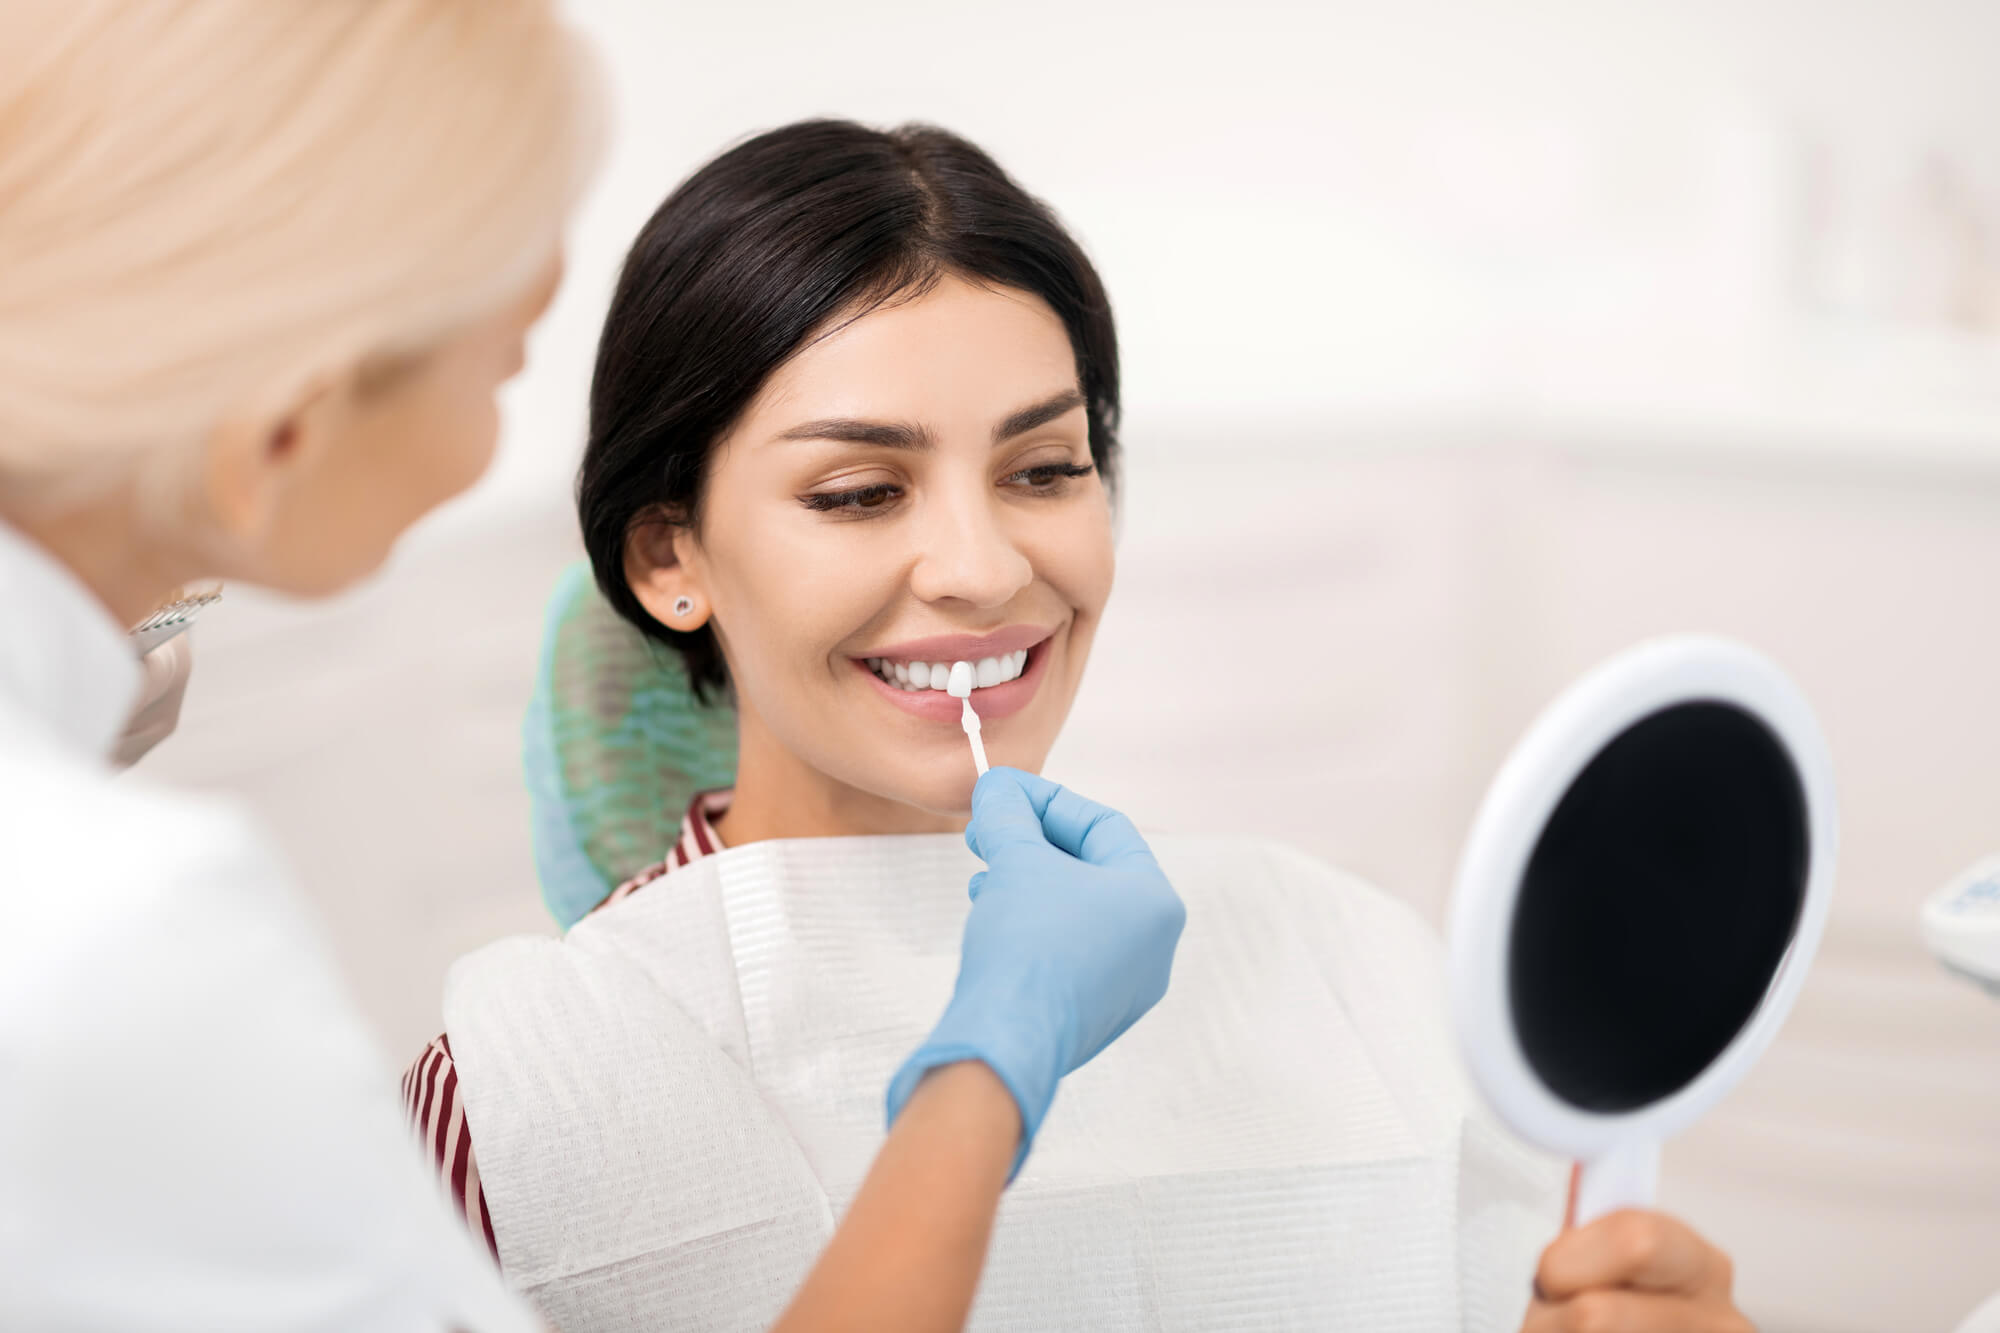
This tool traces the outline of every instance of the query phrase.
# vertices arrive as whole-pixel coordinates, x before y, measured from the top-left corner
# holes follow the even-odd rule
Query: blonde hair
[[[68,494],[195,451],[230,411],[281,411],[317,378],[379,358],[411,354],[523,292],[559,243],[561,226],[595,162],[602,127],[594,64],[546,0],[7,0],[0,8],[0,491],[23,498],[53,488]]]

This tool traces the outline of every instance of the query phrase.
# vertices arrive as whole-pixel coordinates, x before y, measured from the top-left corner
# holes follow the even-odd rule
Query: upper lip
[[[858,655],[862,658],[885,658],[899,661],[952,662],[961,660],[973,662],[1034,647],[1052,635],[1052,629],[1031,625],[1019,625],[1004,628],[985,635],[938,635],[884,646]]]

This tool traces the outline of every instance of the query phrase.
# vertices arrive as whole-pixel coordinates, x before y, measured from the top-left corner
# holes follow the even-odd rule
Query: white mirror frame
[[[1825,738],[1803,694],[1771,662],[1739,643],[1703,635],[1650,641],[1609,660],[1572,685],[1534,722],[1493,780],[1469,834],[1455,880],[1448,933],[1452,1013],[1459,1046],[1476,1085],[1503,1122],[1526,1141],[1583,1164],[1574,1213],[1579,1224],[1618,1208],[1651,1205],[1660,1142],[1697,1120],[1735,1085],[1772,1041],[1796,999],[1819,945],[1830,904],[1838,848],[1837,805],[1831,761]],[[1790,756],[1803,788],[1809,860],[1803,908],[1797,930],[1756,1012],[1710,1066],[1681,1090],[1644,1108],[1614,1114],[1584,1111],[1554,1096],[1534,1073],[1518,1040],[1507,996],[1507,963],[1513,918],[1522,877],[1549,818],[1578,775],[1608,743],[1641,720],[1670,706],[1699,702],[1734,704],[1764,722]]]

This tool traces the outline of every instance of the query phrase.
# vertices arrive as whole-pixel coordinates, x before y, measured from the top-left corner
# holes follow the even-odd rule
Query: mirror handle
[[[1627,1208],[1651,1208],[1656,1198],[1661,1144],[1654,1139],[1640,1139],[1618,1144],[1597,1157],[1579,1164],[1572,1188],[1570,1225],[1585,1225],[1608,1213]]]

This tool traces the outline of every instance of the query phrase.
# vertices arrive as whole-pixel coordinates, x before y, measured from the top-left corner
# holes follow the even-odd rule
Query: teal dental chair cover
[[[537,872],[545,905],[565,930],[628,878],[663,858],[678,838],[681,819],[696,792],[732,785],[737,759],[735,717],[727,704],[705,705],[697,701],[678,657],[619,617],[599,591],[586,561],[566,568],[548,605],[536,682],[524,724],[524,756]]]

